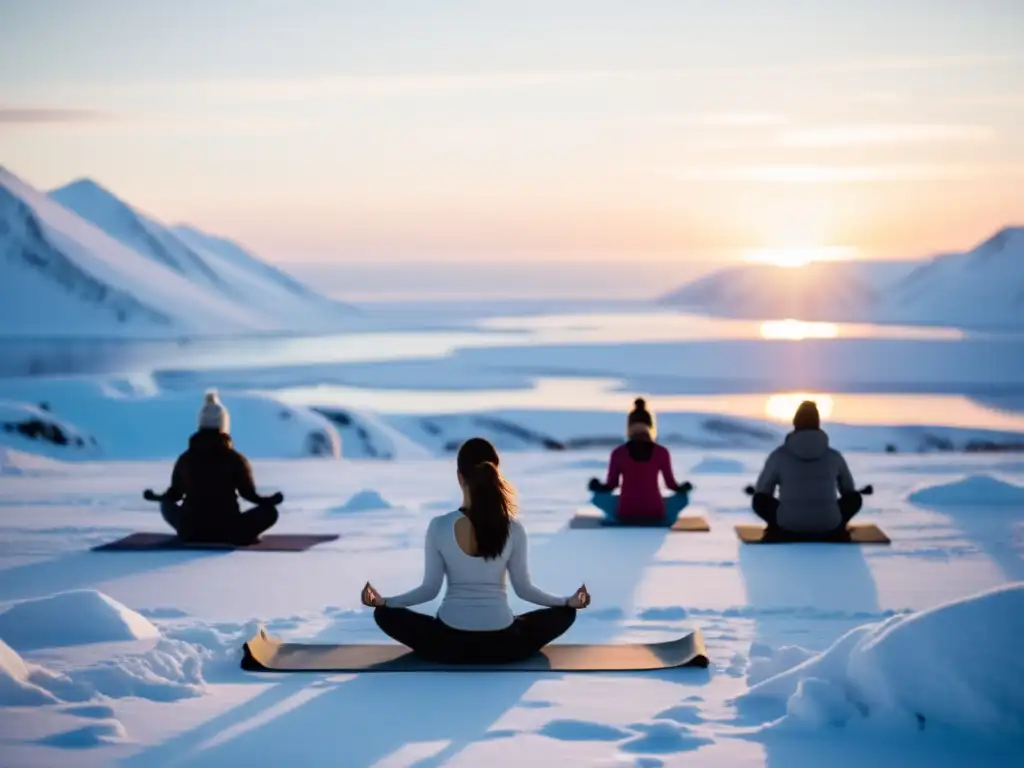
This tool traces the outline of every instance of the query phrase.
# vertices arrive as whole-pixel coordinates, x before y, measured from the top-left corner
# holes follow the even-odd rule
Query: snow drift
[[[860,724],[899,729],[943,728],[980,735],[1024,736],[1024,659],[1018,646],[1024,629],[1024,583],[1018,582],[916,613],[852,629],[826,651],[755,685],[737,699],[737,704],[765,698],[786,702],[786,715],[777,725],[821,727]]]
[[[102,593],[95,590],[75,590],[60,593],[47,597],[17,602],[0,613],[0,638],[14,648],[21,650],[97,643],[159,638],[160,632],[144,617]]]
[[[1024,508],[1024,487],[1007,482],[987,474],[968,475],[959,480],[948,483],[928,486],[919,489],[908,495],[908,501],[921,506],[936,507],[985,506],[1012,506]]]

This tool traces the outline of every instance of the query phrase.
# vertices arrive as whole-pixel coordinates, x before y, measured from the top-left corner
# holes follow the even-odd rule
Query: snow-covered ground
[[[257,675],[238,670],[241,643],[262,623],[282,637],[330,643],[381,640],[357,593],[368,578],[386,592],[406,589],[420,577],[422,537],[429,518],[452,508],[458,498],[450,460],[431,458],[387,462],[255,461],[260,490],[286,492],[280,531],[337,532],[341,538],[303,553],[93,553],[88,548],[136,530],[160,530],[159,514],[139,493],[167,483],[170,461],[67,464],[5,451],[0,506],[0,752],[2,765],[271,765],[420,766],[538,765],[919,766],[1018,765],[1024,757],[1024,673],[1018,648],[1024,620],[1024,522],[1019,504],[1024,466],[1012,457],[850,454],[856,478],[876,488],[861,516],[882,526],[894,540],[891,547],[828,546],[740,547],[731,526],[753,519],[741,489],[763,460],[762,451],[674,451],[679,474],[694,480],[693,510],[709,516],[709,534],[670,534],[658,530],[570,531],[565,523],[586,500],[585,481],[602,467],[606,453],[511,452],[502,461],[520,493],[522,518],[531,533],[534,578],[550,590],[567,592],[585,580],[595,599],[564,639],[570,642],[658,641],[699,626],[712,660],[711,669],[606,675],[513,674]]]

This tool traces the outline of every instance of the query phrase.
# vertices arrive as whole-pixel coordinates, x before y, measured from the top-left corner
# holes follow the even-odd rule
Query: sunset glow
[[[800,403],[806,400],[816,402],[821,419],[826,419],[830,417],[833,411],[833,399],[827,395],[808,393],[785,393],[769,396],[765,402],[764,411],[766,416],[773,420],[785,422],[791,421],[796,410]]]

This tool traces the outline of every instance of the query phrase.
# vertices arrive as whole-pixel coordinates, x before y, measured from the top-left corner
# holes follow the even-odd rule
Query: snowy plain
[[[568,592],[584,580],[595,598],[564,639],[577,642],[660,641],[699,626],[712,660],[711,669],[606,675],[513,674],[259,675],[238,670],[241,643],[262,623],[281,637],[324,642],[369,642],[381,639],[357,592],[368,578],[385,591],[400,591],[418,582],[426,522],[458,503],[450,460],[254,462],[260,489],[285,491],[281,531],[337,532],[342,538],[304,553],[92,553],[87,548],[137,530],[160,530],[157,510],[141,501],[140,488],[166,483],[167,461],[63,464],[7,451],[0,514],[0,637],[5,639],[0,750],[3,765],[223,765],[239,763],[366,766],[579,765],[1012,765],[1024,755],[1024,694],[1017,646],[1024,600],[1021,505],[989,504],[992,489],[1024,486],[1024,467],[1012,458],[852,454],[849,461],[858,480],[876,486],[862,517],[884,526],[894,544],[875,548],[820,545],[741,547],[731,526],[752,520],[740,488],[762,459],[756,451],[675,451],[677,470],[696,484],[691,511],[709,516],[710,534],[671,534],[659,530],[569,531],[566,520],[583,504],[585,478],[598,472],[605,454],[508,452],[503,464],[520,492],[521,516],[531,533],[533,577],[550,590]],[[952,483],[951,506],[913,504],[911,494]],[[968,606],[921,614],[951,601],[972,597]]]
[[[227,240],[158,222],[88,181],[46,195],[0,170],[3,282],[0,399],[0,766],[293,764],[393,768],[500,765],[904,766],[1020,765],[1024,758],[1024,676],[1019,648],[1024,611],[1024,344],[1019,331],[993,328],[1018,268],[1016,230],[899,283],[921,312],[892,325],[869,325],[856,305],[828,323],[802,323],[768,311],[768,322],[701,318],[637,302],[404,303],[353,308],[318,296]],[[388,594],[414,586],[421,574],[423,535],[430,518],[458,506],[452,451],[477,433],[496,442],[531,536],[532,571],[541,587],[567,593],[585,581],[595,598],[564,639],[569,642],[659,641],[699,627],[712,662],[709,669],[609,675],[455,673],[273,676],[240,671],[241,644],[261,626],[287,639],[328,642],[384,642],[357,596],[366,579]],[[162,531],[160,515],[141,490],[165,487],[207,386],[221,389],[236,443],[253,461],[259,489],[285,493],[279,532],[338,533],[339,539],[305,552],[91,552],[90,548],[136,531]],[[742,491],[785,432],[790,412],[808,392],[821,403],[833,444],[845,451],[858,482],[875,486],[860,517],[884,527],[892,546],[740,546],[732,525],[755,521]],[[601,473],[635,394],[648,396],[679,475],[695,484],[690,512],[708,517],[711,533],[568,529],[568,519],[587,503],[586,480]],[[929,309],[969,276],[974,300],[957,328]]]

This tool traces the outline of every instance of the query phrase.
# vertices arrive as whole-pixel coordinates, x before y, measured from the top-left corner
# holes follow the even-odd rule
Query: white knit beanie
[[[200,429],[216,429],[223,433],[230,433],[230,415],[228,410],[220,403],[217,390],[211,390],[206,393],[204,404],[198,415],[198,425]]]

